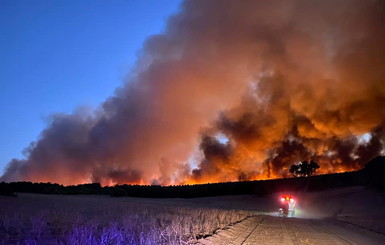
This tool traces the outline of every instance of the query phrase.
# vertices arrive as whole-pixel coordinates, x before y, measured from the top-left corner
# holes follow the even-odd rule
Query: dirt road
[[[212,236],[200,240],[198,244],[211,245],[219,244],[234,245],[249,245],[254,244],[262,245],[267,244],[271,245],[286,244],[294,245],[303,244],[332,245],[363,244],[383,244],[383,237],[377,234],[372,234],[368,231],[364,232],[354,228],[342,226],[337,223],[330,221],[310,219],[286,218],[267,216],[255,216],[247,219],[224,230],[219,231]]]

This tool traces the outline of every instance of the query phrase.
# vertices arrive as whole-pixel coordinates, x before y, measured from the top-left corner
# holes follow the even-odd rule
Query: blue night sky
[[[22,150],[39,137],[39,133],[45,128],[47,118],[54,113],[70,113],[80,106],[95,108],[114,92],[115,88],[123,83],[136,59],[136,54],[141,48],[143,41],[150,35],[162,32],[165,27],[167,18],[178,11],[181,0],[154,1],[132,0],[59,0],[0,0],[0,111],[1,117],[0,136],[0,176],[9,161],[13,158],[23,158]]]

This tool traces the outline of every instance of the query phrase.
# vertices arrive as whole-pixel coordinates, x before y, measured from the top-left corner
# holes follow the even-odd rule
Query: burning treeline
[[[53,115],[50,123],[37,140],[28,147],[26,159],[12,160],[1,179],[7,181],[23,180],[59,182],[66,185],[93,181],[105,184],[124,183],[153,184],[175,184],[260,179],[286,176],[290,165],[299,161],[312,159],[319,163],[323,173],[360,169],[372,157],[384,153],[385,129],[385,16],[384,1],[366,0],[264,1],[188,0],[182,3],[179,13],[169,18],[166,32],[151,37],[145,42],[135,69],[131,72],[130,79],[94,112],[78,112],[68,115]]]

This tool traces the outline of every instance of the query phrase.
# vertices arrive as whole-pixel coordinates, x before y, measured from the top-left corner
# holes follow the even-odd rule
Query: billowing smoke
[[[180,12],[170,18],[166,30],[163,34],[150,37],[145,43],[136,67],[125,84],[95,112],[80,111],[70,115],[55,115],[37,141],[26,150],[26,159],[11,161],[2,179],[6,181],[24,180],[57,182],[67,184],[95,181],[105,184],[124,183],[155,184],[191,183],[269,178],[287,176],[290,165],[299,161],[313,159],[321,165],[320,171],[325,173],[360,169],[372,157],[384,153],[385,129],[385,2],[380,0],[317,0],[313,1],[301,0],[280,1],[268,0],[243,1],[223,0],[187,0],[182,4]]]

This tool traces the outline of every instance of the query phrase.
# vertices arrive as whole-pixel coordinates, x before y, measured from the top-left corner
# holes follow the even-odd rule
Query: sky
[[[115,89],[123,83],[135,61],[144,41],[148,36],[163,32],[168,17],[178,11],[181,0],[156,1],[152,0],[115,0],[111,1],[83,0],[0,0],[0,113],[1,117],[0,138],[0,175],[2,174],[7,163],[13,158],[23,158],[22,152],[30,143],[38,138],[40,133],[45,127],[51,115],[57,113],[70,113],[80,107],[95,108],[113,93]]]

